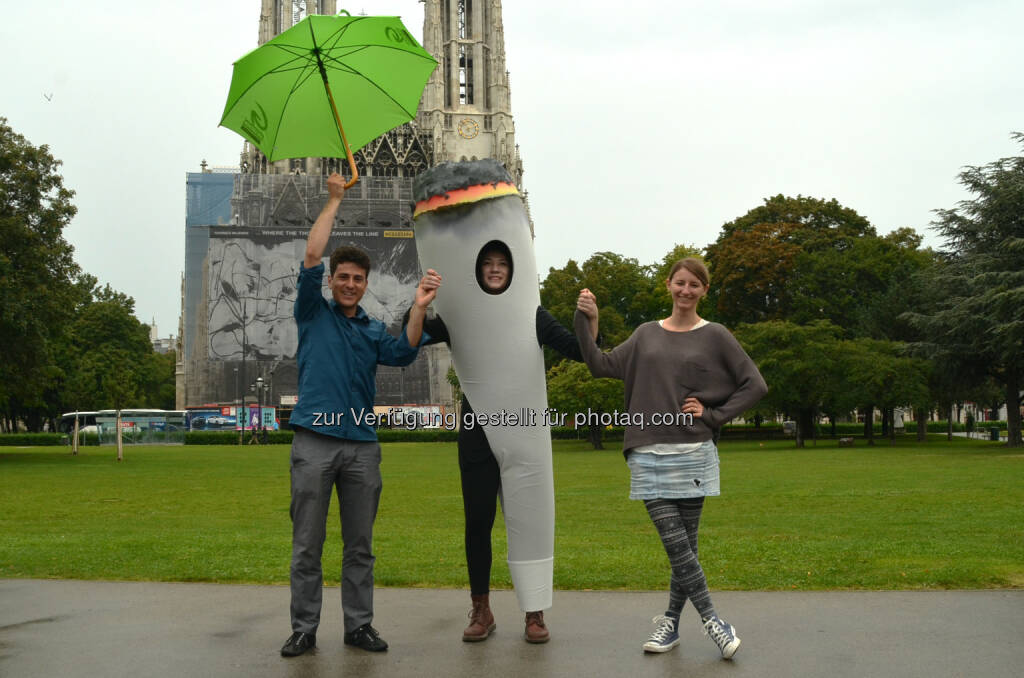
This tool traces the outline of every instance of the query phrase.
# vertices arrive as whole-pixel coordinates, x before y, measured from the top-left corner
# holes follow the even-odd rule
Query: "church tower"
[[[516,142],[510,99],[509,73],[506,69],[501,0],[426,0],[424,8],[423,46],[440,63],[425,87],[417,119],[419,128],[432,139],[434,163],[492,157],[503,163],[521,191],[523,169]]]
[[[371,142],[353,154],[360,176],[372,177],[411,178],[434,163],[428,135],[422,134],[415,123],[407,123],[396,128]],[[310,14],[333,15],[338,13],[337,0],[261,0],[262,4],[259,25],[259,45],[263,44],[294,25]],[[240,167],[243,173],[262,174],[290,174],[326,176],[335,171],[348,175],[348,164],[346,158],[298,158],[282,160],[272,163],[254,146],[246,140],[241,154]]]

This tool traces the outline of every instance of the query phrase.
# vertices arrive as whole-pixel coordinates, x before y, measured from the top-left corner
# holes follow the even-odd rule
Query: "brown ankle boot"
[[[494,617],[489,607],[489,594],[472,595],[472,609],[469,614],[470,623],[463,633],[463,641],[470,642],[476,642],[486,640],[496,627]]]
[[[525,619],[525,638],[528,643],[540,644],[548,642],[550,635],[544,621],[543,611],[538,611],[534,612],[527,612]]]

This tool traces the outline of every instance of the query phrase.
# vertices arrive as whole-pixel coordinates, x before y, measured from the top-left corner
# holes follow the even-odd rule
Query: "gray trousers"
[[[349,632],[373,620],[374,557],[372,550],[372,532],[382,486],[380,471],[381,453],[379,443],[344,440],[298,428],[295,433],[291,450],[291,515],[293,526],[293,546],[290,572],[291,590],[291,620],[293,632],[317,633],[322,603],[323,581],[321,561],[328,513],[333,488],[337,487],[343,545],[341,580],[341,596],[345,632]]]

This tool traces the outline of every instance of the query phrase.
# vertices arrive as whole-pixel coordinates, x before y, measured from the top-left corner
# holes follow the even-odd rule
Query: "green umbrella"
[[[420,46],[397,17],[350,16],[346,11],[344,16],[311,15],[235,62],[230,90],[220,124],[241,134],[267,156],[269,161],[299,157],[348,157],[353,176],[346,186],[352,186],[359,179],[352,154],[377,137],[414,118],[423,88],[437,62]],[[337,92],[337,106],[332,91]]]

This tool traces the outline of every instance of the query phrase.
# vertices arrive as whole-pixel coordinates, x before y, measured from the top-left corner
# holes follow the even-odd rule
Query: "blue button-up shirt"
[[[405,366],[413,362],[419,349],[410,345],[404,330],[398,339],[389,335],[383,322],[369,317],[360,306],[353,318],[345,317],[336,301],[324,299],[320,289],[326,267],[322,264],[307,269],[301,263],[294,312],[298,330],[298,401],[290,418],[290,424],[319,433],[349,440],[373,441],[377,439],[375,429],[363,418],[368,414],[372,416],[375,396],[375,376],[377,364]],[[421,343],[429,338],[424,332]]]

